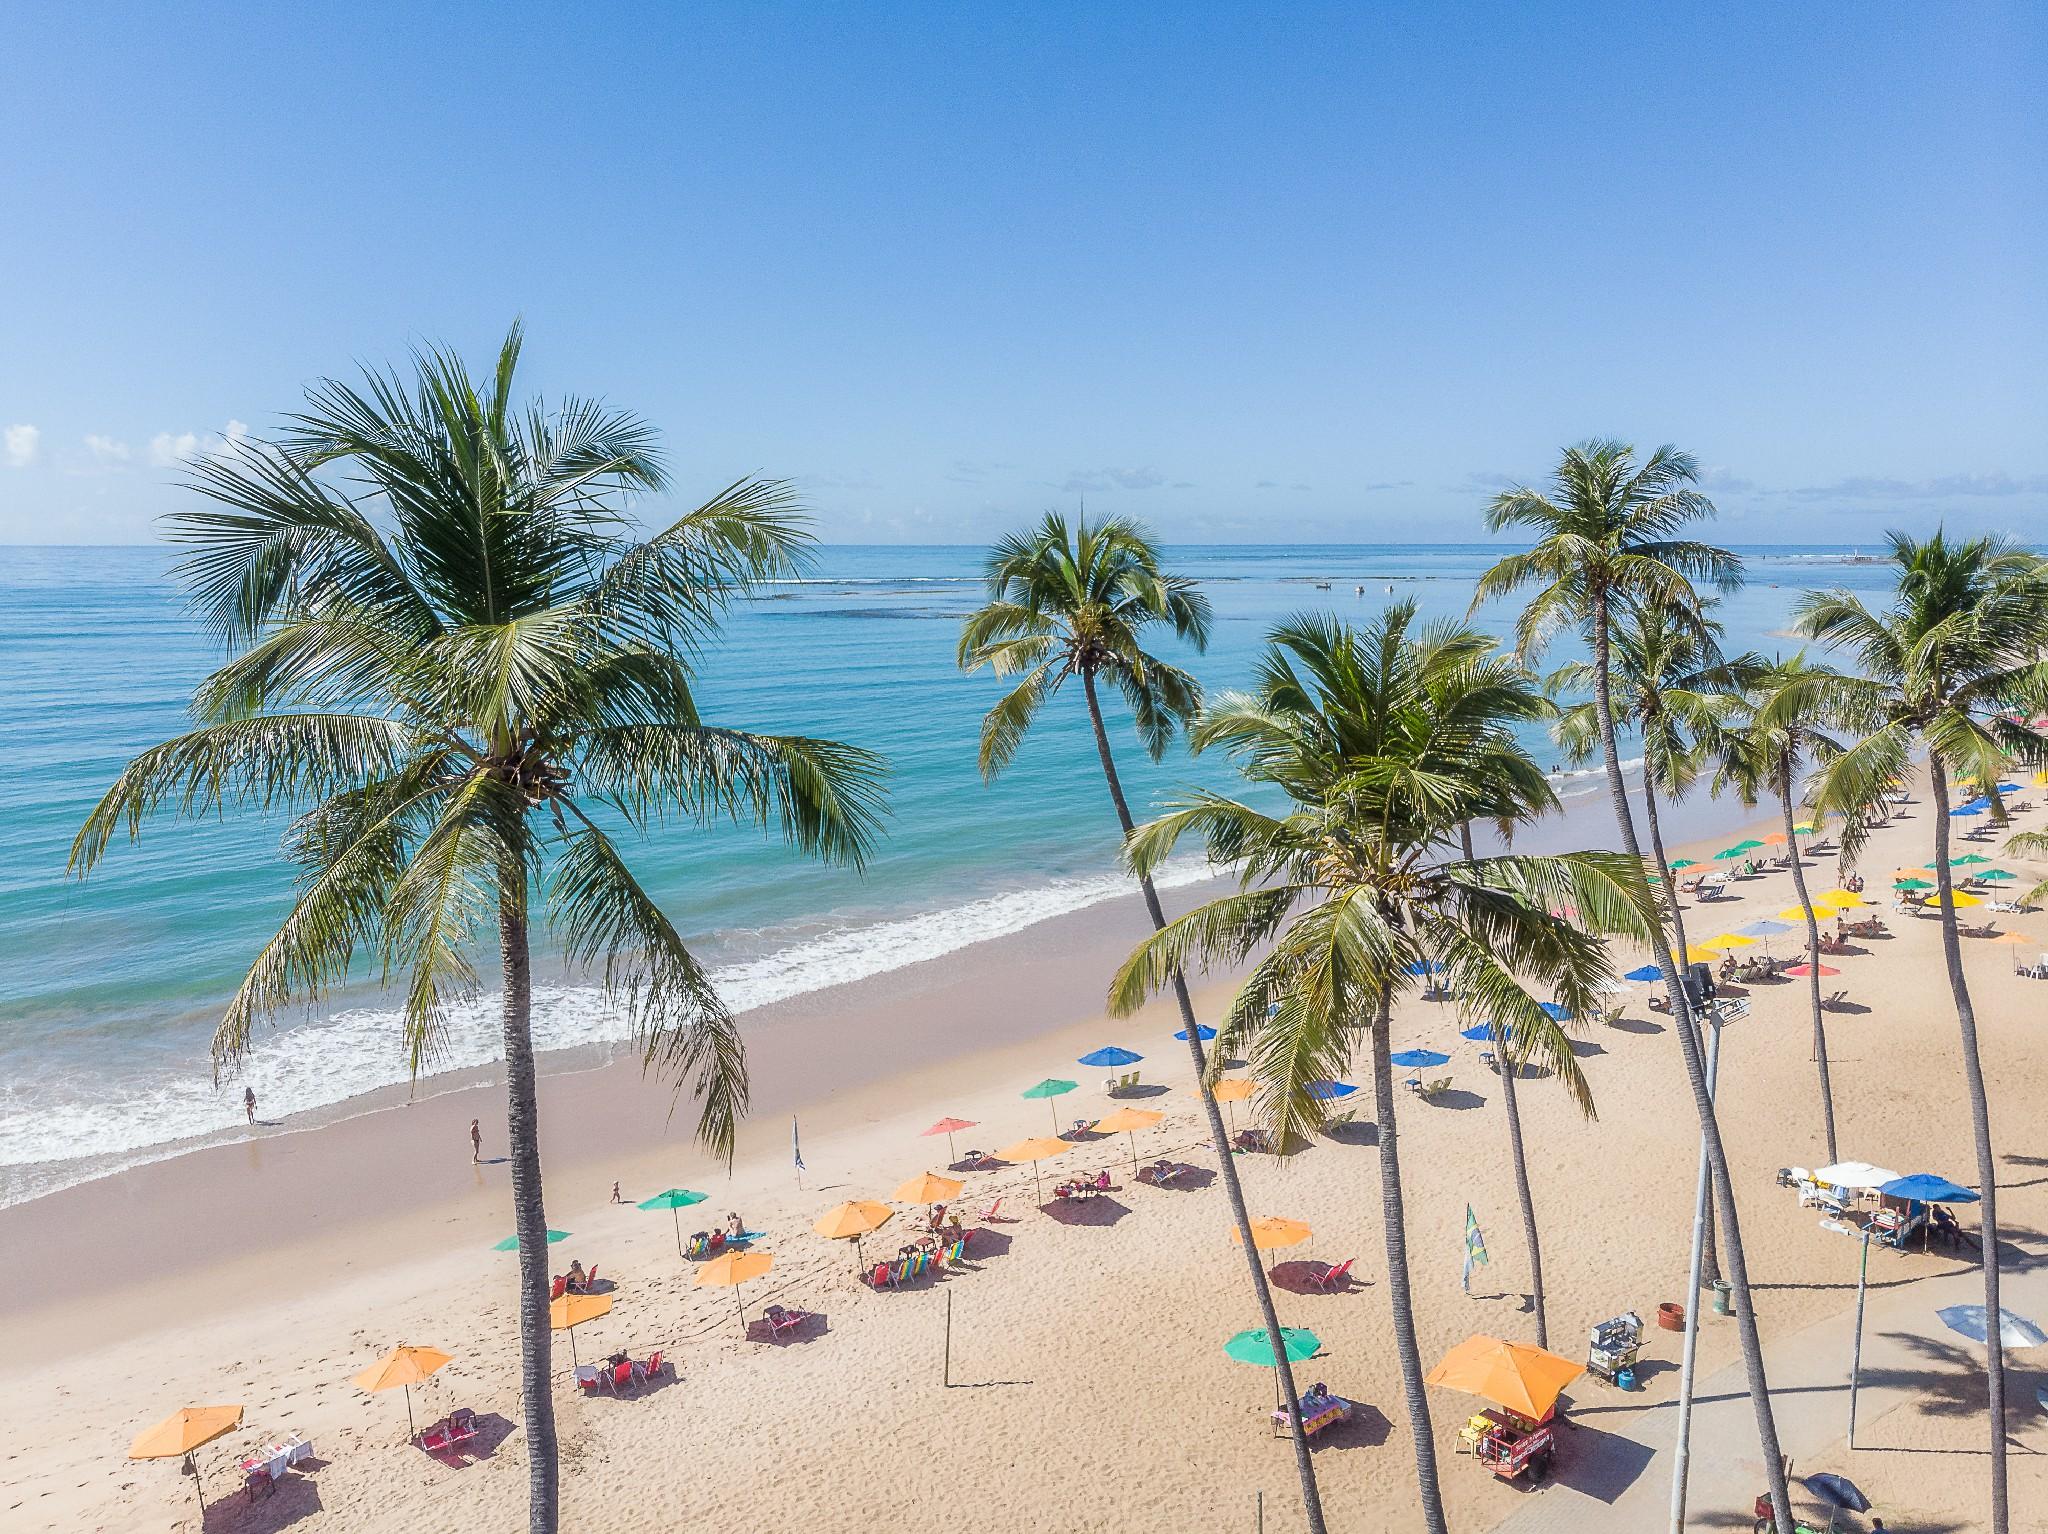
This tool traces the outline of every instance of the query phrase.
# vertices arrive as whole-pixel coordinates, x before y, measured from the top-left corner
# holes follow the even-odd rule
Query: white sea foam
[[[228,1137],[245,1126],[237,1087],[215,1088],[203,1061],[179,1074],[142,1085],[101,1081],[0,1088],[0,1206],[176,1153],[204,1140]],[[1106,873],[993,895],[948,908],[878,921],[816,924],[763,937],[776,945],[762,956],[716,968],[712,976],[729,1007],[738,1012],[929,960],[1131,892],[1127,878]],[[350,1007],[259,1037],[245,1074],[258,1085],[260,1114],[268,1121],[332,1109],[378,1089],[404,1085],[408,1078],[395,1009],[377,1006]],[[594,986],[535,987],[533,1015],[535,1044],[541,1051],[627,1043],[629,1024]],[[502,1056],[495,996],[487,994],[453,1010],[434,1070],[437,1076],[490,1064]],[[1192,861],[1163,870],[1159,882],[1171,888],[1210,877],[1206,865]],[[436,1089],[431,1076],[415,1087],[423,1095]]]

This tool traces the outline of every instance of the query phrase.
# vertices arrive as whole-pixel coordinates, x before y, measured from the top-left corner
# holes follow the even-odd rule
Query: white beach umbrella
[[[1813,1181],[1847,1189],[1873,1191],[1885,1184],[1897,1180],[1897,1174],[1888,1169],[1857,1161],[1846,1161],[1816,1170],[1813,1174]]]

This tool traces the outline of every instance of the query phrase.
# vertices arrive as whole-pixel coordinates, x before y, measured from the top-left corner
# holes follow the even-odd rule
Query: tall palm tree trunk
[[[529,1464],[529,1534],[557,1534],[559,1509],[558,1444],[552,1397],[548,1254],[539,1147],[535,1065],[531,1034],[531,977],[524,890],[506,889],[500,898],[500,939],[504,986],[503,1025],[508,1103],[508,1147],[520,1268],[521,1394]]]
[[[1512,1058],[1504,1040],[1495,1046],[1500,1050],[1503,1102],[1509,1130],[1513,1167],[1528,1253],[1537,1346],[1548,1349],[1545,1295],[1540,1246],[1517,1103],[1515,1081],[1521,1064]]]
[[[1644,800],[1645,816],[1664,899],[1673,930],[1675,951],[1683,955],[1689,948],[1677,887],[1663,840],[1658,812],[1655,774],[1646,754],[1644,769]],[[1701,1278],[1703,1285],[1719,1281],[1721,1274],[1716,1246],[1715,1215],[1710,1198],[1703,1225]],[[1688,1015],[1679,1025],[1693,1027],[1704,1051],[1706,1022],[1692,1018]]]
[[[1252,1284],[1272,1350],[1282,1405],[1297,1428],[1291,1437],[1309,1534],[1327,1534],[1307,1435],[1300,1430],[1299,1398],[1262,1256],[1254,1243],[1249,1214],[1221,1112],[1207,1082],[1206,1054],[1183,974],[1175,969],[1172,984],[1195,1070],[1196,1087],[1218,1155],[1220,1175],[1248,1264]],[[1124,838],[1128,841],[1136,827],[1123,791],[1103,719],[1093,672],[1083,671],[1084,690],[1099,758]],[[1141,874],[1138,880],[1148,913],[1157,931],[1168,925],[1152,877]]]
[[[1817,1066],[1828,1165],[1834,1165],[1839,1159],[1831,1090],[1822,1001],[1820,936],[1817,918],[1809,900],[1794,818],[1791,759],[1789,753],[1781,753],[1776,775],[1795,893],[1803,911],[1807,933],[1810,1005],[1813,1033],[1813,1053]]]
[[[1980,1195],[1980,1242],[1987,1330],[1986,1360],[1991,1439],[1991,1534],[2007,1534],[2008,1520],[2004,1377],[2000,1330],[2001,1323],[1995,1164],[1974,1012],[1963,969],[1954,907],[1946,768],[1938,753],[1930,752],[1931,786],[1935,824],[1936,875],[1943,955],[1960,1029],[1963,1060],[1970,1099]]]
[[[1689,1020],[1683,989],[1671,954],[1660,942],[1658,956],[1694,1102],[1706,1147],[1722,1227],[1730,1282],[1733,1287],[1740,1345],[1759,1436],[1759,1447],[1770,1490],[1777,1534],[1795,1534],[1783,1460],[1770,1398],[1729,1172],[1698,1041]],[[1596,589],[1593,599],[1593,650],[1596,717],[1610,794],[1625,852],[1639,864],[1642,856],[1618,756],[1611,696],[1608,600],[1604,589]]]
[[[1431,1534],[1445,1534],[1445,1527],[1431,1419],[1423,1384],[1423,1372],[1415,1326],[1405,1238],[1404,1201],[1400,1176],[1390,1035],[1391,997],[1381,997],[1372,1019],[1373,1081],[1389,1292],[1406,1409],[1414,1444],[1418,1488],[1425,1525]]]

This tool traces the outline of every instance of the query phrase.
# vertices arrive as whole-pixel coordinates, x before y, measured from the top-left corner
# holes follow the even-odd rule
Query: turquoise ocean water
[[[198,826],[159,822],[81,885],[63,875],[69,842],[86,810],[132,753],[185,727],[184,701],[218,656],[183,612],[165,548],[0,550],[0,714],[9,747],[0,761],[0,1204],[240,1123],[240,1082],[213,1085],[206,1046],[218,1009],[289,905],[290,878],[276,851],[282,825],[244,812]],[[777,586],[738,612],[702,667],[706,717],[743,726],[840,737],[884,752],[892,765],[893,816],[886,842],[864,877],[810,865],[753,832],[676,827],[632,849],[643,879],[714,971],[730,1004],[742,1008],[926,959],[1118,893],[1114,827],[1077,696],[1061,696],[1004,779],[988,788],[974,769],[978,722],[998,685],[954,667],[958,619],[978,599],[977,550],[959,547],[824,547],[806,579]],[[1212,689],[1244,683],[1269,625],[1302,609],[1368,616],[1392,597],[1417,599],[1426,616],[1464,614],[1476,574],[1500,552],[1473,545],[1193,547],[1172,551],[1174,567],[1204,581],[1219,620],[1207,655],[1183,658]],[[367,982],[318,1011],[282,1019],[249,1064],[266,1119],[327,1107],[407,1076],[388,1008]],[[1780,650],[1792,600],[1807,586],[1881,587],[1885,572],[1839,548],[1749,549],[1750,584],[1723,608],[1732,646]],[[542,1044],[555,1047],[621,1037],[620,1021],[557,969],[536,1010]],[[1119,738],[1134,805],[1151,803],[1180,783],[1226,781],[1222,761],[1146,763],[1127,733]],[[487,1002],[456,1018],[443,1068],[480,1064],[497,1053]],[[1584,776],[1560,781],[1567,794],[1598,788]],[[1503,629],[1513,613],[1487,610],[1479,621]]]

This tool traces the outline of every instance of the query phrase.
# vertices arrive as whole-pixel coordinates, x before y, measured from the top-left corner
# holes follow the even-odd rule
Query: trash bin
[[[1732,1315],[1732,1285],[1725,1280],[1715,1280],[1712,1285],[1713,1293],[1712,1307],[1715,1313],[1724,1316]]]

